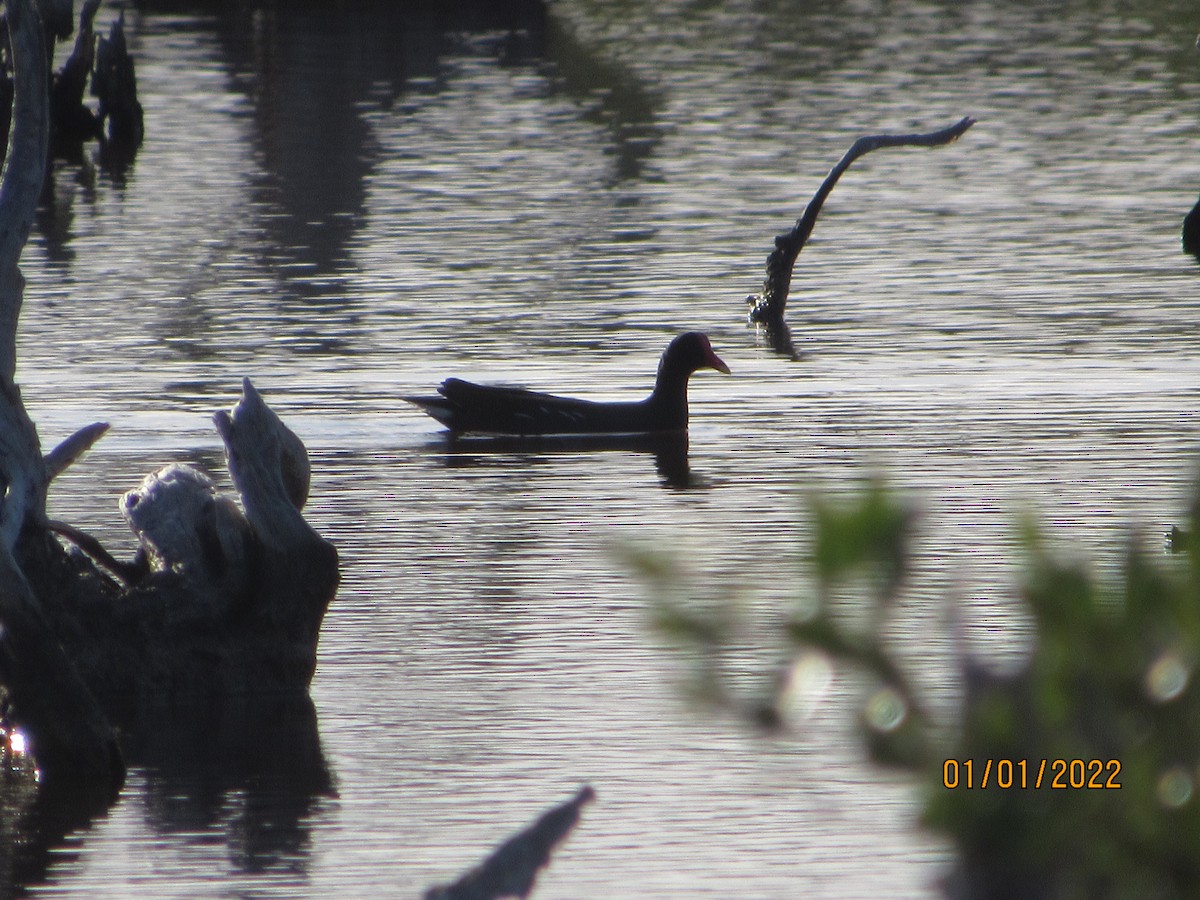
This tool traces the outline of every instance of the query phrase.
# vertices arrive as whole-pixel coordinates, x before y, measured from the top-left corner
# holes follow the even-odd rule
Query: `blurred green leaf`
[[[953,842],[957,858],[945,892],[955,898],[1200,898],[1200,540],[1181,540],[1177,557],[1153,556],[1131,541],[1117,580],[1099,581],[1085,563],[1060,558],[1048,548],[1032,516],[1016,526],[1025,561],[1021,592],[1037,633],[1032,651],[1022,669],[998,675],[977,661],[963,660],[963,699],[956,727],[934,729],[882,637],[885,609],[897,595],[907,568],[913,515],[874,480],[850,501],[811,500],[814,529],[812,563],[819,584],[818,597],[784,625],[781,637],[803,660],[805,653],[868,673],[874,686],[864,696],[859,725],[874,760],[910,770],[925,784],[923,821]],[[720,661],[739,619],[662,600],[679,583],[669,560],[651,556],[635,565],[656,591],[655,620],[659,630],[677,636],[707,659],[694,682],[728,705]],[[745,707],[751,720],[776,722],[789,692],[808,677],[795,665],[795,677],[780,677],[774,700]],[[1200,481],[1186,533],[1200,534]],[[867,627],[849,627],[864,619],[838,607],[848,601],[868,608]],[[868,589],[866,598],[846,593],[850,585]]]
[[[881,481],[876,479],[869,482],[854,503],[835,503],[815,495],[810,502],[811,512],[815,525],[813,560],[817,576],[825,584],[832,584],[869,568],[881,576],[883,594],[890,597],[898,588],[907,570],[908,560],[907,546],[912,518],[911,512],[892,498]]]

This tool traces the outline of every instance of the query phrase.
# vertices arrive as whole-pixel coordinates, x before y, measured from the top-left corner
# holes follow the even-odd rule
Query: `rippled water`
[[[314,687],[320,752],[302,789],[289,782],[290,764],[138,765],[109,813],[55,845],[32,894],[167,897],[415,896],[480,860],[486,850],[587,780],[599,797],[539,883],[538,897],[933,897],[947,850],[917,826],[914,786],[866,764],[852,728],[858,685],[844,677],[799,731],[769,740],[686,705],[675,684],[683,669],[648,629],[644,593],[611,548],[630,539],[678,548],[702,593],[735,585],[764,617],[804,589],[802,495],[813,487],[844,494],[880,470],[922,509],[914,576],[891,629],[895,646],[938,709],[951,711],[956,694],[946,608],[959,601],[980,651],[1011,659],[1027,639],[1015,602],[1012,521],[1034,507],[1064,550],[1110,561],[1133,525],[1154,542],[1178,518],[1196,465],[1194,414],[1200,395],[1200,267],[1179,251],[1179,224],[1200,190],[1200,67],[1194,10],[1186,3],[564,2],[434,11],[376,8],[338,18],[301,5],[219,18],[180,4],[129,12],[148,140],[124,180],[63,165],[28,252],[19,378],[45,445],[98,418],[115,427],[55,488],[52,510],[128,555],[135,545],[117,516],[117,496],[170,459],[222,470],[210,419],[249,374],[315,457],[310,519],[342,552],[344,582],[326,620]],[[634,450],[450,452],[433,421],[396,400],[453,374],[598,397],[640,397],[670,336],[705,329],[734,375],[700,372],[692,382],[691,489],[666,485],[652,455]],[[744,322],[743,297],[758,288],[774,234],[788,227],[829,168],[859,134],[941,128],[965,114],[980,122],[953,147],[880,151],[857,162],[834,192],[799,263],[788,314],[801,358],[776,357]]]

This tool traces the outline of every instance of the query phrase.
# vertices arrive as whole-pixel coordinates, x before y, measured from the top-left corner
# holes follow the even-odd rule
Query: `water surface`
[[[310,447],[315,471],[308,517],[343,555],[343,584],[325,622],[302,766],[265,758],[189,765],[136,765],[116,806],[51,850],[34,896],[197,897],[414,896],[477,862],[486,850],[588,781],[599,797],[539,883],[538,897],[934,897],[948,850],[917,825],[914,786],[866,763],[852,726],[860,684],[843,675],[802,728],[770,739],[687,705],[676,688],[684,669],[648,628],[644,592],[611,548],[629,540],[678,549],[701,595],[737,588],[748,612],[766,619],[804,591],[805,491],[844,493],[881,471],[921,509],[913,577],[889,632],[935,709],[949,716],[957,699],[947,607],[959,603],[978,651],[1012,662],[1029,638],[1015,595],[1013,520],[1032,507],[1064,551],[1110,561],[1134,528],[1154,543],[1181,512],[1195,468],[1194,410],[1200,398],[1200,266],[1179,251],[1178,226],[1200,190],[1200,67],[1193,10],[1184,3],[598,3],[569,0],[479,12],[265,10],[226,20],[185,4],[131,10],[128,21],[146,112],[147,143],[123,179],[63,165],[28,252],[18,377],[45,445],[98,418],[114,430],[54,487],[52,510],[128,555],[135,545],[117,515],[117,497],[166,461],[190,461],[223,478],[211,411],[231,404],[246,374]],[[706,330],[734,375],[701,372],[693,381],[689,489],[667,484],[652,455],[634,450],[450,452],[433,421],[396,399],[454,375],[603,398],[641,397],[669,338],[687,329]],[[980,122],[950,148],[882,151],[857,162],[834,192],[799,263],[788,313],[800,359],[777,357],[744,322],[744,296],[760,287],[766,254],[843,151],[862,133],[940,129],[967,114]]]

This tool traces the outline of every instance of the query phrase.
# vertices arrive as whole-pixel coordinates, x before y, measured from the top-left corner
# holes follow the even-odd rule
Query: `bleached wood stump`
[[[214,414],[240,504],[220,494],[205,476],[186,467],[168,466],[122,498],[122,510],[141,542],[144,565],[119,565],[91,538],[46,516],[46,497],[51,481],[106,431],[106,424],[87,425],[45,456],[15,381],[17,324],[25,286],[17,264],[33,221],[47,160],[48,96],[43,35],[33,0],[11,0],[7,4],[16,86],[10,147],[0,185],[0,701],[0,715],[25,734],[44,779],[119,785],[124,770],[112,723],[136,719],[140,710],[185,694],[211,697],[305,692],[314,673],[320,624],[338,585],[337,551],[311,528],[300,513],[310,487],[307,451],[247,380],[234,410]]]

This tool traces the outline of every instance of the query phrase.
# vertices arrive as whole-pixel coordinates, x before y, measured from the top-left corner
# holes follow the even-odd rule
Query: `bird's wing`
[[[476,384],[451,377],[444,382],[438,390],[454,410],[457,430],[514,434],[536,434],[586,432],[595,429],[597,416],[603,405],[592,401],[568,398],[517,388]]]

